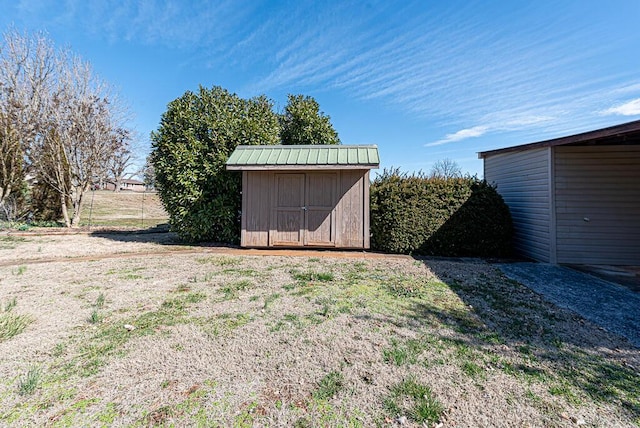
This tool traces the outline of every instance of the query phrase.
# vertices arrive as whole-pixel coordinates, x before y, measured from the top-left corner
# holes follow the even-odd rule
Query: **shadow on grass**
[[[625,339],[606,332],[572,312],[553,305],[523,285],[495,272],[489,264],[477,263],[472,275],[458,275],[457,271],[470,262],[418,259],[455,292],[464,305],[444,311],[442,307],[425,299],[414,302],[410,309],[413,316],[427,323],[442,323],[458,333],[454,341],[479,353],[498,354],[503,360],[502,369],[507,373],[529,381],[543,382],[551,394],[563,396],[570,402],[580,402],[580,396],[587,396],[597,402],[617,404],[636,423],[640,423],[640,350]],[[439,339],[451,341],[451,337]]]
[[[155,243],[155,244],[171,246],[188,246],[196,248],[209,247],[219,247],[238,248],[240,247],[224,243],[208,242],[198,242],[194,243],[181,240],[176,233],[171,232],[168,224],[160,224],[154,227],[146,229],[130,230],[107,229],[103,228],[95,231],[89,235],[112,240],[118,242]]]
[[[154,243],[164,245],[185,245],[179,239],[175,233],[169,231],[169,224],[161,224],[146,229],[126,230],[116,228],[112,229],[107,227],[103,227],[90,233],[91,236],[104,238],[119,242]]]

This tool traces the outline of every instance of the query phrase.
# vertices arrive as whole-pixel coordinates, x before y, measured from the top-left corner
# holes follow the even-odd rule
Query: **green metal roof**
[[[238,146],[226,162],[227,169],[232,170],[296,169],[368,169],[379,168],[379,158],[377,146],[373,145],[267,145],[262,146],[254,145],[250,146]]]

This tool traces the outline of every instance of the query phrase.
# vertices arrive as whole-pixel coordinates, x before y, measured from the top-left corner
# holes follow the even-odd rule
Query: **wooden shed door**
[[[275,186],[273,206],[273,213],[271,223],[270,245],[297,246],[303,245],[304,208],[305,194],[305,174],[275,174]]]
[[[311,246],[335,246],[335,212],[337,185],[337,173],[311,173],[307,174],[306,187],[306,201],[304,237],[304,244]]]
[[[335,246],[335,209],[337,189],[337,173],[311,173],[307,174],[275,173],[275,186],[271,226],[270,245],[277,246]]]

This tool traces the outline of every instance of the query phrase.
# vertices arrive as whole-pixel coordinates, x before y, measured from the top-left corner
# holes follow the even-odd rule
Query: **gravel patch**
[[[512,263],[497,265],[508,277],[518,281],[525,285],[560,307],[569,309],[577,313],[611,332],[621,335],[640,348],[640,294],[632,291],[627,288],[569,268],[555,265],[536,263]]]

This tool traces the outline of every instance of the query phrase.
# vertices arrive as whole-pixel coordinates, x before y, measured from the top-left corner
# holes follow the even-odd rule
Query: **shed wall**
[[[272,185],[271,181],[273,174],[265,171],[243,171],[242,196],[241,241],[241,246],[254,247],[260,247],[267,246],[269,242],[269,213],[271,205],[271,198],[270,189]]]
[[[336,206],[336,220],[337,233],[336,246],[346,248],[369,248],[369,240],[364,238],[369,236],[369,230],[368,211],[369,207],[368,192],[369,184],[368,175],[368,171],[356,170],[343,170],[341,174],[339,193],[341,196]]]
[[[629,265],[640,265],[640,145],[621,145],[619,146],[555,146],[555,171],[557,254],[557,263]]]
[[[321,245],[313,238],[322,237],[328,234],[335,234],[335,248],[369,248],[369,177],[368,170],[302,171],[279,171],[243,171],[241,247],[266,247],[281,242],[274,237],[282,235],[273,229],[279,224],[271,218],[275,213],[274,199],[277,183],[276,176],[282,178],[283,174],[306,175],[307,186],[314,186],[314,192],[305,191],[305,198],[311,198],[308,202],[319,197],[317,185],[324,182],[331,183],[327,176],[335,174],[337,178],[337,189],[334,207],[319,207],[313,210],[309,208],[304,214],[309,217],[302,222],[306,227],[313,223],[322,226],[322,230],[318,229],[315,233],[306,233],[306,229],[302,231],[304,238],[296,245]],[[323,221],[309,216],[318,216],[326,208],[326,215],[330,215],[335,221]],[[323,230],[330,226],[333,230],[327,232]],[[287,246],[295,245],[292,240]],[[328,188],[326,194],[333,193]]]
[[[552,251],[551,227],[552,223],[550,180],[551,153],[549,148],[541,148],[522,152],[510,152],[487,156],[484,161],[484,178],[491,184],[497,185],[497,190],[501,195],[510,209],[514,225],[514,248],[518,254],[543,262],[553,262],[551,255]]]

